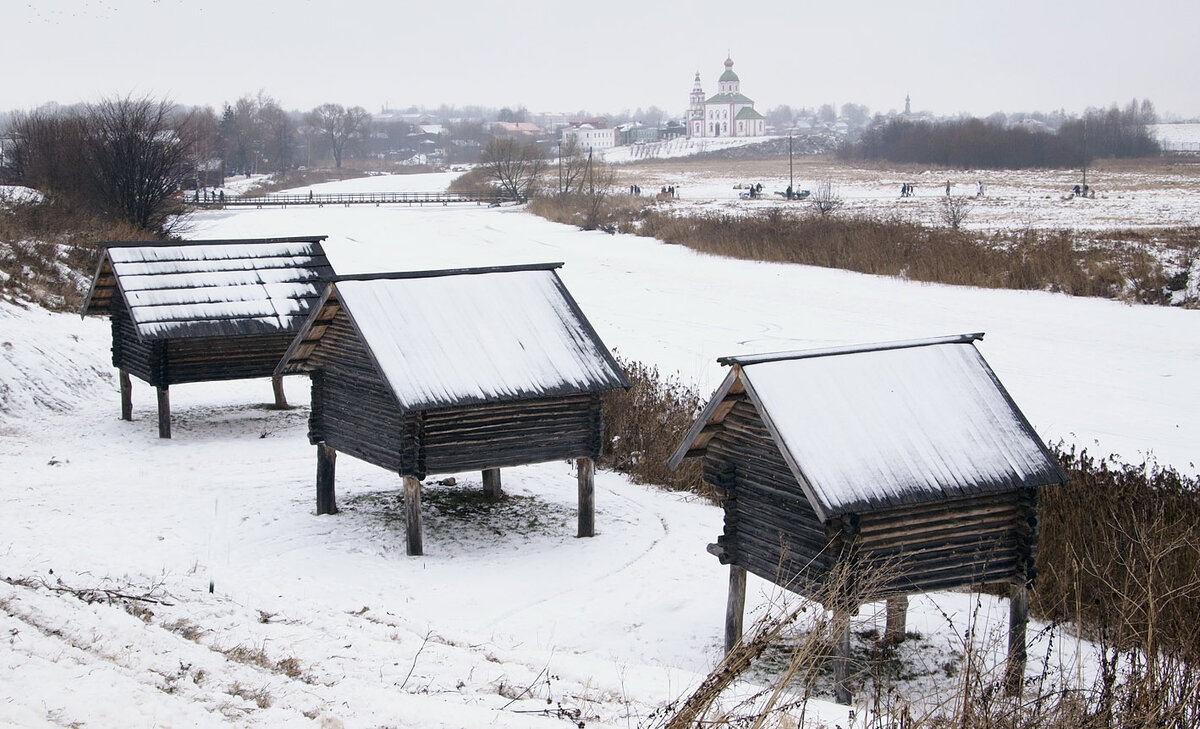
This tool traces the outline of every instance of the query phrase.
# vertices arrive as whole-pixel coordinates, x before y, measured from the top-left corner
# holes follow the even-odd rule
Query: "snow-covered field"
[[[274,412],[266,380],[173,387],[174,440],[157,439],[151,389],[135,381],[135,421],[121,422],[107,322],[16,308],[0,304],[0,450],[5,476],[0,498],[0,725],[30,726],[558,727],[576,714],[588,726],[637,727],[651,711],[693,687],[720,657],[727,573],[704,549],[722,530],[719,508],[599,472],[595,539],[573,539],[575,482],[568,463],[505,470],[501,512],[449,516],[461,487],[480,487],[479,473],[457,474],[458,486],[426,485],[425,557],[407,558],[395,507],[401,479],[346,456],[338,462],[339,515],[314,516],[315,450],[306,442],[306,408]],[[1029,292],[993,291],[919,284],[823,269],[718,259],[647,239],[582,232],[530,216],[517,207],[363,207],[218,211],[196,215],[191,238],[328,235],[327,254],[340,273],[564,261],[560,275],[604,341],[624,356],[654,363],[709,392],[724,374],[716,356],[985,331],[979,348],[1041,436],[1134,460],[1150,457],[1194,473],[1200,436],[1200,312]],[[908,628],[921,634],[901,655],[920,670],[911,690],[931,690],[954,657],[978,599],[983,623],[1004,630],[1005,602],[959,592],[914,598]],[[313,187],[317,191],[438,190],[449,176],[373,177]],[[62,590],[107,589],[148,600],[85,602]],[[807,716],[847,727],[847,709],[818,700]],[[1059,635],[1049,665],[1068,673],[1074,648]],[[773,587],[751,581],[752,610],[775,598]],[[307,403],[306,381],[288,378],[290,400]],[[869,607],[860,614],[855,632],[883,622]],[[1030,672],[1040,668],[1045,640],[1031,648]],[[682,188],[685,198],[704,187],[698,179]]]

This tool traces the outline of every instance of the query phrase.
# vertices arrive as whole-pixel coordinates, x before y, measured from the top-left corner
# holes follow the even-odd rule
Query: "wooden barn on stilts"
[[[702,459],[704,478],[723,498],[724,532],[708,550],[731,567],[726,629],[727,651],[741,639],[747,571],[804,596],[824,598],[828,609],[853,613],[864,600],[888,599],[888,637],[902,641],[908,594],[987,583],[1009,583],[1011,594],[1007,691],[1019,692],[1024,675],[1028,593],[1035,576],[1039,487],[1066,484],[1066,474],[1014,403],[974,345],[982,333],[857,347],[720,358],[731,370],[670,460],[673,468],[685,459]],[[834,670],[837,700],[849,702],[849,627],[837,640]],[[855,584],[856,575],[872,575],[871,594]]]
[[[631,385],[558,277],[554,264],[336,277],[326,289],[276,370],[276,374],[308,373],[313,381],[309,437],[317,449],[317,514],[336,513],[335,458],[340,451],[398,474],[404,479],[408,555],[422,555],[421,482],[427,474],[482,470],[484,490],[497,497],[501,492],[500,468],[563,459],[577,459],[579,498],[578,536],[594,536],[593,468],[602,448],[602,392]]]
[[[157,387],[159,436],[171,438],[169,386],[182,383],[270,377],[333,272],[320,243],[326,236],[293,238],[106,243],[81,314],[111,317],[113,365],[119,369],[123,419],[132,420],[131,374]],[[281,379],[273,379],[276,406],[286,406]]]

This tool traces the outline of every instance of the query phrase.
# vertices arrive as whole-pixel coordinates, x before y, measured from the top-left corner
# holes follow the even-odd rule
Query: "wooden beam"
[[[121,400],[121,420],[132,421],[132,385],[129,373],[123,369],[119,369],[119,377]]]
[[[1026,635],[1028,620],[1028,589],[1025,583],[1021,582],[1010,587],[1010,617],[1007,661],[1005,675],[1005,691],[1008,696],[1020,696],[1023,686],[1027,655]]]
[[[836,632],[836,647],[834,657],[834,686],[835,700],[841,705],[850,705],[852,697],[849,686],[850,650],[850,614],[835,612],[834,616],[833,627]]]
[[[486,496],[490,499],[500,499],[502,496],[501,476],[499,468],[488,468],[482,470],[483,489]]]
[[[336,450],[323,442],[317,444],[316,505],[316,513],[320,515],[337,513],[335,493],[335,480]]]
[[[171,439],[171,418],[168,386],[164,385],[157,387],[158,424],[159,434],[160,438]]]
[[[906,620],[908,605],[908,596],[901,595],[886,599],[886,625],[884,637],[884,642],[893,645],[904,642],[906,635]]]
[[[578,528],[577,537],[593,537],[595,533],[594,528],[594,463],[591,458],[584,457],[576,460],[578,479]]]
[[[419,556],[423,554],[423,539],[421,515],[421,481],[415,477],[406,475],[404,479],[405,487],[405,499],[407,530],[407,555],[412,556]]]
[[[276,375],[271,377],[274,396],[274,407],[277,409],[286,409],[288,405],[285,392],[283,386],[283,379],[281,375]]]
[[[725,624],[725,651],[727,655],[741,640],[743,634],[747,573],[745,568],[731,564],[730,569],[729,586]]]

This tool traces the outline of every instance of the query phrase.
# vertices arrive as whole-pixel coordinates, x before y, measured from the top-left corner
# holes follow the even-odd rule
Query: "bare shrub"
[[[612,390],[604,395],[604,430],[606,437],[600,464],[606,467],[629,474],[635,482],[656,484],[672,490],[691,491],[714,499],[712,489],[702,479],[700,465],[689,461],[673,472],[667,467],[667,461],[683,438],[703,404],[697,392],[682,383],[678,378],[664,375],[654,366],[617,357],[618,361],[632,383],[630,391]]]
[[[820,216],[824,217],[842,207],[844,201],[830,182],[826,181],[817,184],[811,195],[807,199]]]
[[[973,206],[971,199],[966,197],[953,197],[948,195],[940,200],[939,214],[942,220],[951,230],[958,231],[967,218]]]
[[[1104,638],[1118,650],[1135,648],[1150,656],[1177,654],[1200,666],[1200,628],[1195,607],[1200,604],[1200,476],[1189,476],[1149,463],[1134,465],[1090,457],[1087,452],[1070,449],[1058,454],[1071,479],[1067,488],[1046,490],[1042,498],[1037,588],[1032,605],[1035,613],[1048,619],[1083,621],[1091,633]]]

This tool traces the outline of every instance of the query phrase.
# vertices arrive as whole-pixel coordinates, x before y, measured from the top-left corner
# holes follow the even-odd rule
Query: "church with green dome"
[[[723,137],[727,136],[740,137],[761,136],[765,135],[765,117],[754,109],[754,102],[740,92],[740,79],[732,69],[733,61],[729,57],[724,62],[725,70],[718,80],[717,93],[707,99],[701,86],[700,73],[696,73],[690,98],[687,128],[687,137],[694,138]]]

